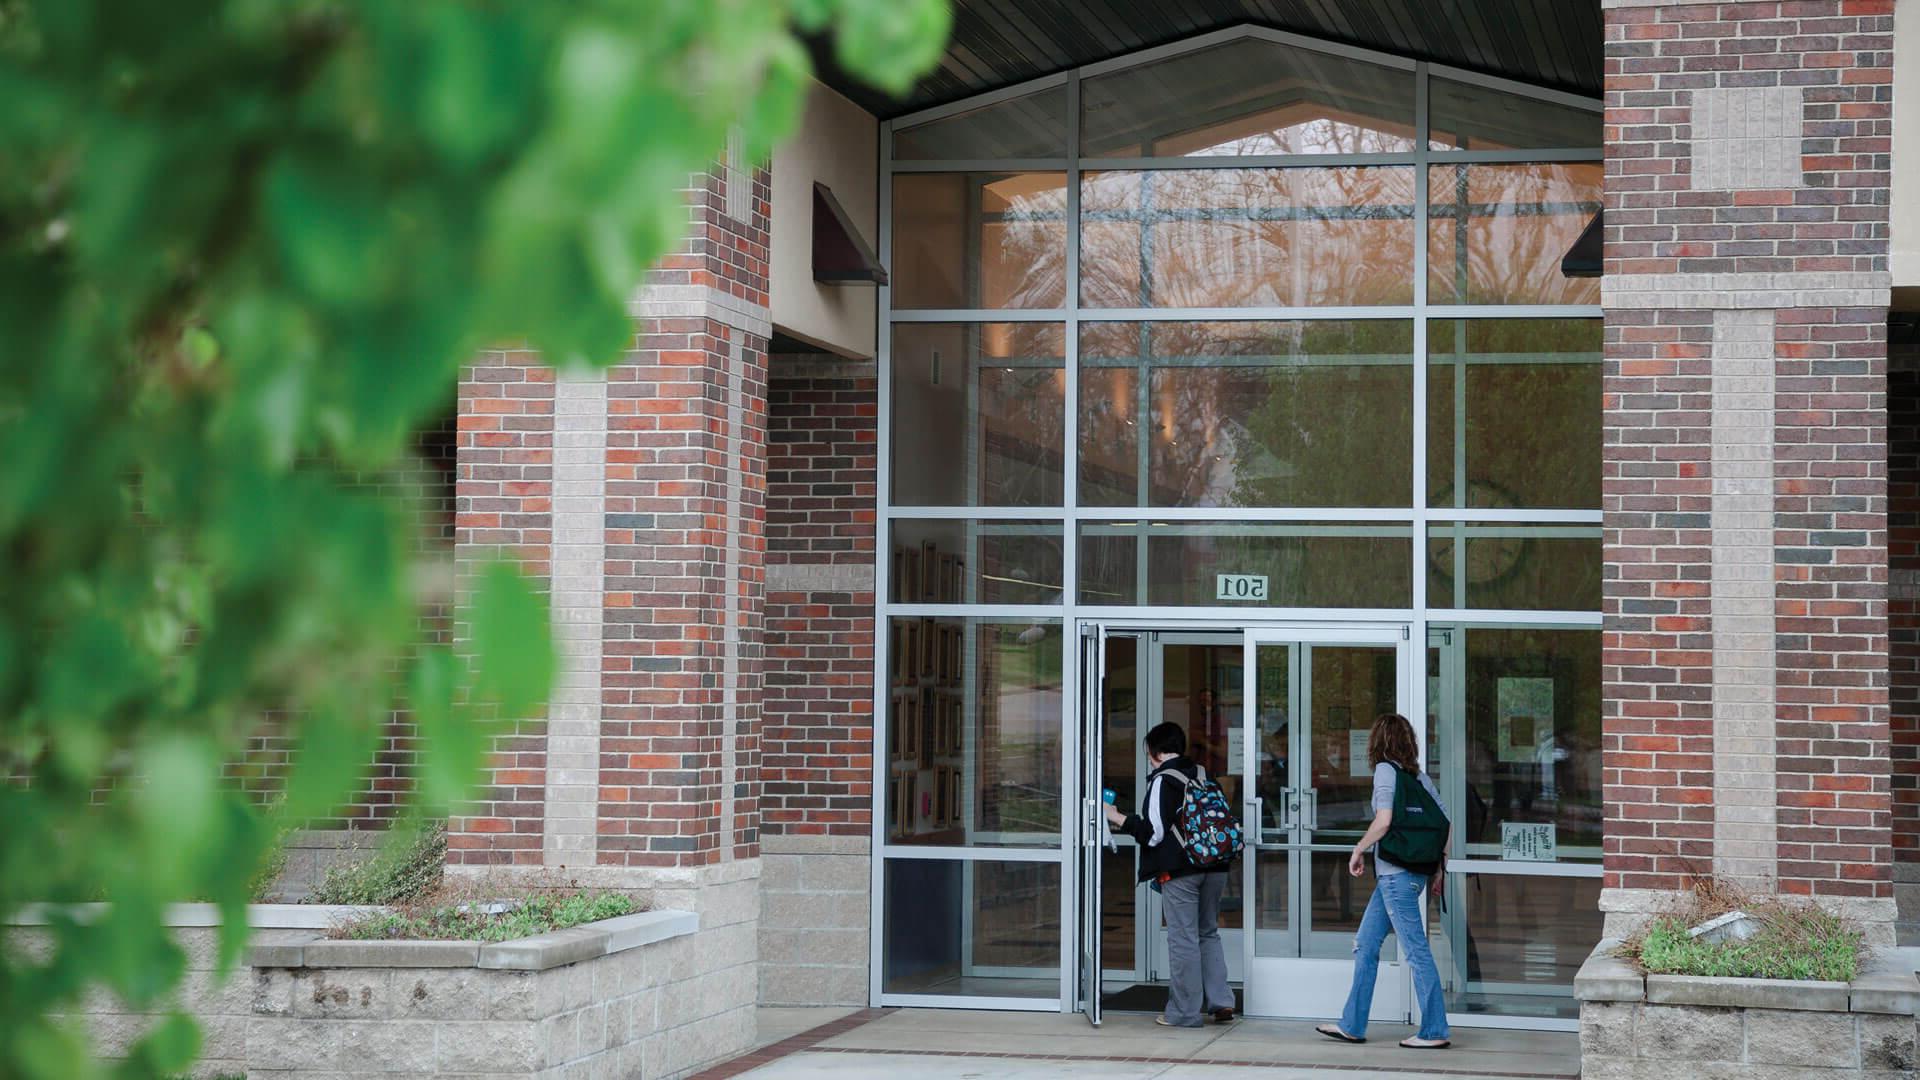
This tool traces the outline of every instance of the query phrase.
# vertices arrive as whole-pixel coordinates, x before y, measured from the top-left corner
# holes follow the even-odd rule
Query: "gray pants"
[[[1169,1001],[1164,1016],[1170,1026],[1197,1027],[1204,1023],[1204,1012],[1233,1007],[1235,1001],[1228,980],[1224,951],[1217,926],[1219,910],[1228,881],[1228,873],[1197,873],[1171,880],[1162,885],[1163,911],[1167,930],[1171,981]]]

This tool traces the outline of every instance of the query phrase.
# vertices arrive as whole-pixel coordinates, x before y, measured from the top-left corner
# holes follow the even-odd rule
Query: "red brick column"
[[[651,272],[635,308],[641,326],[637,349],[609,375],[606,474],[606,584],[597,861],[604,866],[693,866],[758,856],[761,626],[764,597],[766,409],[767,173],[722,169],[697,177],[688,197],[696,223],[684,249]],[[751,185],[750,191],[727,192],[728,181]]]
[[[873,363],[822,356],[777,357],[771,380],[768,533],[767,651],[762,814],[767,834],[867,838],[871,820],[875,522],[877,383]]]
[[[554,389],[553,372],[529,352],[489,352],[463,374],[458,397],[454,533],[457,595],[464,595],[470,576],[484,561],[497,555],[518,559],[532,574],[546,576],[551,542],[552,441]],[[544,720],[531,717],[511,736],[501,740],[485,786],[468,812],[449,821],[448,863],[458,865],[539,865],[542,846],[546,761]],[[465,636],[465,627],[454,627],[456,640]]]
[[[1676,4],[1666,0],[1606,0],[1606,434],[1606,895],[1613,930],[1665,892],[1708,873],[1852,908],[1870,923],[1891,924],[1892,839],[1889,783],[1885,381],[1892,2],[1888,0],[1804,0],[1735,4]]]

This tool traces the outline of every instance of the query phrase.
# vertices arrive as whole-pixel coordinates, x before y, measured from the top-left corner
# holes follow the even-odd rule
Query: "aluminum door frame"
[[[1254,950],[1259,931],[1256,875],[1261,807],[1257,798],[1242,807],[1243,821],[1253,820],[1241,869],[1248,913],[1243,938],[1244,1003],[1247,1015],[1320,1019],[1337,1018],[1352,979],[1352,960],[1300,957],[1305,932],[1304,883],[1310,875],[1311,850],[1303,836],[1306,829],[1297,816],[1288,817],[1290,841],[1281,846],[1290,852],[1288,876],[1288,931],[1295,956],[1259,958]],[[1264,626],[1245,629],[1244,701],[1258,703],[1258,651],[1261,646],[1386,646],[1396,650],[1396,711],[1405,715],[1413,700],[1416,682],[1423,690],[1419,703],[1424,708],[1425,642],[1416,650],[1406,623],[1333,626]],[[1405,1021],[1412,1015],[1411,982],[1404,962],[1382,956],[1370,1017],[1384,1022]],[[1289,788],[1299,789],[1296,771],[1311,761],[1302,742],[1312,721],[1290,725]],[[1304,653],[1293,653],[1292,665],[1303,676],[1289,680],[1290,711],[1299,714],[1299,705],[1312,703]],[[1256,707],[1247,709],[1246,722],[1252,725],[1242,739],[1247,775],[1255,775],[1258,740]],[[1424,742],[1424,726],[1416,724],[1416,736]]]

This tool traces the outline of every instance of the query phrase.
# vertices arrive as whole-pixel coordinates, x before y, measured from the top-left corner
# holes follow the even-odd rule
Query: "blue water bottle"
[[[1116,805],[1117,796],[1115,791],[1110,788],[1103,788],[1102,795],[1103,802],[1109,805]]]

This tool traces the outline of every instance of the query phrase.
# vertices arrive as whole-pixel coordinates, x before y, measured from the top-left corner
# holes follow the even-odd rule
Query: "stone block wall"
[[[759,998],[761,1005],[865,1005],[869,1000],[869,925],[872,867],[869,838],[778,833],[763,839],[763,916],[759,931]]]
[[[1800,0],[1727,4],[1605,0],[1605,477],[1605,909],[1624,913],[1707,873],[1847,907],[1869,921],[1892,923],[1892,803],[1888,761],[1886,336],[1892,3],[1888,0]]]
[[[323,1080],[385,1075],[441,1078],[494,1076],[546,1080],[609,1076],[673,1080],[744,1051],[754,1040],[753,880],[683,882],[702,898],[716,924],[691,932],[695,915],[661,911],[490,946],[467,942],[355,942],[322,940],[317,926],[348,909],[255,907],[269,922],[302,924],[255,928],[249,959],[223,980],[213,970],[216,931],[205,905],[187,907],[189,922],[175,931],[188,956],[188,972],[179,1001],[201,1023],[205,1049],[190,1075]],[[99,1056],[118,1057],[156,1020],[154,1014],[129,1009],[110,994],[98,993],[72,1018],[85,1027]],[[9,938],[31,941],[36,930],[13,929]]]
[[[1911,1076],[1916,1065],[1916,1028],[1913,1016],[1620,1002],[1586,1002],[1581,1005],[1581,1075],[1584,1080],[1657,1080],[1685,1076],[1710,1076],[1720,1080],[1782,1080],[1787,1077]]]

